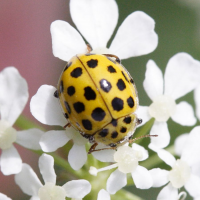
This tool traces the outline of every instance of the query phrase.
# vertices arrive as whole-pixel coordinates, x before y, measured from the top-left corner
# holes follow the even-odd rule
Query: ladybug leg
[[[71,127],[71,125],[72,124],[68,123],[62,128]]]
[[[59,98],[58,90],[56,90],[53,95],[55,96],[53,97]]]
[[[99,143],[94,143],[91,147],[88,152],[88,154],[91,154],[93,152],[98,151],[111,149],[115,150],[117,148],[115,147],[111,147],[99,149],[95,149],[98,144]]]
[[[157,137],[159,135],[145,135],[135,138],[129,140],[129,144],[131,144],[135,142],[137,140],[147,137]]]
[[[92,46],[91,48],[90,44],[87,44],[87,53],[90,53],[92,50]]]

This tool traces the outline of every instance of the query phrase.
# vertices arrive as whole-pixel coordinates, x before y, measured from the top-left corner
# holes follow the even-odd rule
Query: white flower
[[[4,175],[16,174],[21,171],[22,165],[22,161],[19,155],[17,150],[12,143],[17,143],[27,148],[36,150],[40,149],[39,140],[43,132],[39,130],[35,129],[26,130],[22,131],[17,131],[12,127],[24,108],[27,102],[28,98],[28,89],[27,84],[24,78],[22,78],[17,69],[13,67],[8,67],[0,72],[0,149],[2,149],[2,153],[1,155],[0,162],[1,170]]]
[[[110,200],[111,199],[109,194],[106,190],[102,189],[101,189],[98,194],[97,200]]]
[[[85,148],[85,144],[89,141],[80,135],[81,134],[72,128],[66,128],[66,130],[52,130],[45,133],[40,140],[40,144],[43,151],[48,152],[52,152],[65,145],[69,140],[73,139],[74,144],[71,150],[69,151],[68,160],[71,166],[75,170],[80,169],[85,163],[87,159],[87,153]],[[39,121],[44,124],[51,125],[55,125],[64,127],[68,123],[62,112],[60,107],[59,102],[53,95],[57,88],[48,85],[44,85],[39,88],[37,92],[32,98],[30,103],[30,107],[32,115]]]
[[[164,75],[164,80],[161,70],[157,66],[154,61],[150,60],[147,64],[147,69],[143,85],[145,90],[150,98],[153,102],[149,107],[145,106],[140,106],[136,114],[143,120],[143,124],[147,122],[151,118],[155,118],[155,122],[151,130],[150,135],[158,135],[158,137],[151,137],[151,143],[149,147],[153,149],[155,146],[160,148],[164,148],[168,145],[170,140],[170,136],[167,124],[167,120],[171,117],[175,122],[180,124],[184,126],[191,126],[195,124],[196,120],[192,106],[188,103],[184,101],[176,104],[176,100],[181,97],[193,90],[200,82],[200,62],[192,58],[189,54],[185,53],[178,53],[171,58],[168,63]]]
[[[200,121],[200,83],[199,85],[194,91],[194,98],[196,106],[196,115]]]
[[[194,198],[200,196],[200,176],[197,175],[195,171],[198,165],[198,172],[200,165],[200,145],[199,147],[200,139],[200,126],[193,129],[188,136],[186,141],[181,137],[180,141],[176,141],[175,145],[180,147],[174,148],[180,150],[177,152],[181,153],[180,159],[176,160],[170,153],[163,149],[158,149],[157,152],[159,157],[167,164],[172,168],[170,171],[159,169],[160,168],[150,170],[150,172],[154,181],[153,187],[159,187],[168,183],[160,192],[157,198],[159,200],[178,200],[178,191],[183,185],[190,195]],[[181,147],[182,147],[182,151],[180,152]]]
[[[56,175],[54,169],[54,161],[52,156],[45,154],[43,154],[39,159],[39,164],[40,172],[42,176],[44,181],[44,185],[42,185],[42,184],[35,173],[29,165],[25,164],[23,164],[22,170],[19,174],[15,175],[15,181],[17,185],[21,188],[23,192],[33,197],[30,199],[39,200],[50,200],[48,199],[57,200],[65,200],[65,196],[66,197],[77,199],[81,199],[82,198],[90,192],[91,188],[91,187],[90,183],[86,180],[73,180],[66,183],[62,186],[57,186],[56,183]]]
[[[110,176],[107,181],[107,190],[110,194],[114,194],[123,187],[127,184],[127,180],[126,176],[127,173],[131,173],[132,177],[137,188],[143,189],[147,189],[151,187],[153,182],[151,176],[149,172],[145,167],[139,166],[138,162],[144,160],[148,158],[148,152],[142,147],[141,146],[134,143],[132,146],[132,148],[128,146],[122,146],[118,148],[117,152],[114,153],[114,162],[117,162],[116,163],[107,167],[99,169],[97,169],[93,167],[90,168],[90,173],[93,175],[97,175],[98,172],[107,170],[118,167],[117,168]],[[113,152],[104,151],[101,156],[105,155],[106,159],[106,162],[108,162],[108,155],[105,154],[112,154]],[[110,162],[113,162],[113,159],[111,159]],[[96,153],[92,153],[94,154],[98,153],[97,151]]]
[[[153,51],[157,47],[158,41],[157,35],[154,31],[155,23],[153,19],[143,12],[137,11],[130,14],[124,21],[119,28],[109,48],[106,47],[109,40],[117,24],[118,18],[118,8],[116,2],[113,0],[70,0],[70,11],[72,19],[77,28],[93,49],[92,53],[105,54],[113,54],[119,56],[120,59],[125,59],[134,56],[138,56],[147,54]],[[54,56],[66,61],[78,53],[87,53],[87,47],[84,40],[77,30],[65,21],[58,20],[51,23],[51,29],[53,52]]]
[[[0,194],[0,200],[12,200],[12,199],[1,193]]]

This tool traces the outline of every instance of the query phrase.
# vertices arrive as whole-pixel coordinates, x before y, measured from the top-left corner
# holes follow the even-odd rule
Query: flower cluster
[[[84,133],[81,128],[76,130],[80,125],[77,121],[77,127],[72,127],[70,121],[62,110],[58,99],[59,93],[55,87],[50,85],[42,85],[31,99],[30,104],[30,111],[37,120],[43,124],[52,126],[52,129],[45,132],[39,129],[17,130],[14,126],[17,119],[22,112],[28,100],[28,87],[26,81],[14,67],[8,67],[0,72],[0,143],[1,155],[0,160],[1,172],[5,175],[14,174],[16,183],[25,194],[31,196],[31,200],[63,200],[67,198],[78,200],[84,198],[102,200],[110,200],[112,195],[118,194],[121,199],[134,199],[135,196],[121,189],[127,185],[134,185],[138,189],[148,189],[152,187],[163,187],[157,196],[157,200],[183,200],[189,195],[196,200],[200,200],[200,126],[194,126],[200,118],[200,61],[196,60],[187,53],[181,52],[173,56],[167,64],[164,75],[153,60],[147,61],[145,77],[143,84],[145,90],[152,102],[149,106],[139,106],[135,115],[135,124],[150,133],[151,141],[147,147],[167,165],[169,170],[159,168],[149,154],[147,148],[135,143],[130,144],[134,139],[132,135],[135,129],[128,133],[123,143],[116,148],[112,145],[108,146],[102,143],[95,143],[93,136],[97,133],[83,137]],[[67,22],[59,20],[55,21],[51,24],[53,55],[67,62],[76,54],[106,54],[113,63],[121,62],[117,58],[124,59],[147,54],[153,52],[158,44],[158,37],[154,30],[155,26],[154,20],[142,11],[132,12],[120,25],[109,47],[107,45],[114,31],[118,21],[118,8],[115,0],[70,0],[70,9],[71,17],[78,30],[73,27]],[[44,183],[41,182],[31,167],[23,162],[16,148],[15,143],[40,154],[39,167]],[[169,131],[167,122],[169,118],[182,126],[191,126],[191,132],[182,134],[176,138],[173,147],[174,151],[170,151],[170,135],[175,133]],[[188,102],[178,99],[194,91],[195,110]],[[89,143],[94,143],[96,149],[88,156]],[[0,193],[0,200],[11,200],[5,195]],[[152,117],[154,121],[151,127],[148,125]],[[66,109],[71,112],[69,105],[65,103]],[[108,133],[102,132],[102,137],[106,137]],[[60,170],[54,169],[54,162]],[[115,119],[112,125],[117,127]],[[62,153],[56,151],[62,147]],[[60,92],[63,86],[58,85]],[[65,69],[72,64],[68,63]],[[107,81],[105,87],[110,85]],[[74,87],[69,92],[73,93]],[[98,115],[103,115],[99,110]],[[103,126],[99,129],[106,130]]]

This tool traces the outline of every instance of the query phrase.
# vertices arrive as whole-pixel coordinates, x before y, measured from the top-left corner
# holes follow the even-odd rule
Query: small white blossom
[[[102,189],[101,189],[98,194],[97,200],[110,200],[111,199],[109,194],[106,190]]]
[[[12,199],[1,193],[0,194],[0,200],[12,200]]]
[[[196,106],[196,116],[197,116],[200,122],[200,83],[199,85],[194,91],[194,98]]]
[[[114,154],[114,160],[115,164],[99,169],[97,169],[93,167],[90,168],[90,173],[93,175],[97,175],[98,172],[112,169],[117,167],[117,169],[112,173],[111,174],[107,181],[107,190],[110,194],[114,194],[123,187],[127,184],[127,180],[126,176],[127,173],[131,173],[132,177],[137,188],[143,189],[147,189],[151,187],[153,182],[149,172],[147,169],[139,165],[139,161],[142,161],[148,158],[148,152],[142,147],[141,146],[134,143],[131,147],[127,146],[123,146],[119,147],[117,151]],[[103,154],[102,155],[109,153],[105,151],[101,153]],[[109,162],[113,162],[112,158]],[[108,160],[106,157],[106,162],[108,162]]]
[[[200,62],[192,58],[189,54],[185,53],[178,53],[171,58],[168,63],[165,72],[164,79],[161,70],[157,66],[155,62],[151,60],[147,63],[147,68],[143,84],[146,92],[152,101],[152,104],[149,106],[140,106],[137,112],[137,114],[143,121],[142,125],[152,118],[155,118],[155,123],[154,123],[150,133],[152,135],[158,135],[158,137],[152,137],[151,142],[149,146],[152,150],[155,147],[164,148],[169,144],[170,140],[170,136],[167,124],[167,120],[171,117],[175,122],[180,124],[184,126],[191,126],[195,124],[196,120],[192,106],[188,103],[184,101],[177,104],[176,100],[186,94],[195,89],[200,82]]]
[[[191,196],[195,198],[200,196],[200,176],[196,174],[195,170],[198,165],[198,170],[199,172],[200,154],[200,145],[199,147],[200,139],[200,126],[193,128],[190,134],[182,136],[176,139],[181,141],[175,141],[175,147],[180,155],[180,159],[175,159],[170,153],[163,149],[154,149],[158,154],[159,157],[167,164],[171,167],[170,171],[159,169],[160,168],[150,170],[153,180],[153,187],[159,187],[168,183],[160,192],[156,200],[175,200],[180,199],[181,194],[178,195],[178,191],[181,187],[185,187],[185,188]],[[179,150],[184,146],[181,151]],[[187,136],[187,140],[184,139]],[[181,145],[178,147],[176,146]]]
[[[40,144],[43,151],[48,152],[52,152],[65,145],[69,140],[73,140],[74,144],[71,150],[69,151],[68,160],[72,168],[76,170],[80,169],[85,163],[87,159],[87,154],[86,150],[85,145],[88,141],[88,140],[81,136],[81,134],[72,128],[67,127],[66,130],[52,130],[45,133],[40,140]],[[32,115],[39,121],[44,124],[51,125],[55,125],[64,127],[68,123],[62,112],[60,107],[59,102],[53,95],[57,88],[48,85],[44,85],[39,88],[37,92],[32,98],[30,103],[30,107]]]
[[[91,187],[90,183],[86,180],[73,180],[66,183],[62,186],[57,186],[56,183],[56,175],[54,169],[54,161],[52,156],[45,154],[43,154],[39,159],[39,169],[44,181],[44,185],[42,184],[35,173],[29,165],[25,164],[24,163],[22,169],[19,174],[15,175],[15,181],[17,185],[21,188],[23,192],[33,197],[30,199],[39,200],[50,200],[48,199],[57,200],[65,200],[66,197],[76,199],[81,199],[91,191]]]
[[[21,76],[16,68],[12,67],[8,67],[0,72],[0,148],[2,152],[0,159],[1,172],[5,175],[7,175],[19,173],[22,167],[22,161],[19,154],[17,150],[13,144],[17,143],[27,148],[37,150],[41,149],[39,143],[39,141],[43,133],[43,132],[37,129],[33,129],[21,131],[18,131],[13,128],[13,125],[23,110],[27,102],[28,98],[28,87],[25,79]]]
[[[107,43],[113,33],[118,21],[118,8],[115,0],[95,0],[91,1],[85,0],[70,0],[70,13],[73,21],[77,28],[93,49],[92,53],[103,54],[113,54],[119,56],[120,59],[125,59],[130,57],[144,55],[154,51],[158,43],[158,37],[154,30],[155,24],[154,20],[146,14],[144,12],[138,11],[131,13],[124,21],[119,28],[108,50]],[[53,52],[54,56],[66,61],[78,53],[86,53],[87,47],[82,37],[77,30],[73,28],[70,24],[64,21],[58,20],[51,23],[51,29]]]

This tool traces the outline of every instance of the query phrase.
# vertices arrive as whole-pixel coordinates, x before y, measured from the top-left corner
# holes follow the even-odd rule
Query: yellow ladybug
[[[137,118],[135,112],[138,106],[138,97],[136,87],[132,78],[125,68],[121,65],[118,57],[113,55],[108,54],[100,55],[88,53],[74,56],[67,64],[62,73],[54,96],[59,98],[61,106],[69,123],[65,126],[71,125],[80,132],[82,136],[88,139],[93,144],[88,153],[98,150],[95,149],[99,142],[109,147],[103,149],[107,149],[111,148],[115,150],[118,146],[122,145],[131,140],[137,125],[143,121]]]

